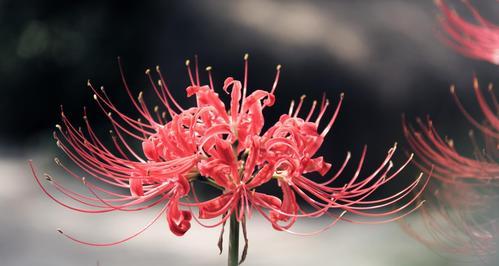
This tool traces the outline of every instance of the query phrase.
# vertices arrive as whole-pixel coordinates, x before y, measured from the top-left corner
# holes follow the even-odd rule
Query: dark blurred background
[[[249,88],[271,88],[276,64],[283,64],[282,74],[276,94],[277,105],[266,111],[267,125],[276,121],[281,113],[287,112],[290,101],[305,93],[309,104],[325,92],[335,105],[341,91],[346,93],[343,109],[321,153],[334,163],[351,150],[356,160],[364,144],[369,146],[366,168],[371,170],[382,160],[390,146],[397,140],[402,148],[397,154],[400,161],[407,158],[403,151],[407,149],[401,130],[401,114],[405,113],[409,119],[430,114],[441,133],[454,138],[458,149],[469,150],[468,131],[471,127],[458,110],[449,93],[449,84],[456,84],[458,93],[470,112],[479,114],[471,86],[474,72],[484,88],[490,82],[498,83],[497,66],[463,57],[444,45],[438,38],[438,11],[432,1],[401,1],[389,0],[367,1],[154,1],[87,1],[78,3],[66,1],[0,1],[0,149],[1,171],[0,206],[7,212],[24,195],[33,200],[48,202],[35,187],[25,163],[28,158],[38,159],[41,166],[59,153],[51,138],[51,131],[59,121],[60,103],[77,124],[81,124],[82,106],[88,106],[94,126],[103,131],[111,127],[98,112],[86,83],[90,78],[97,87],[103,85],[118,103],[126,103],[126,95],[120,79],[116,56],[122,57],[128,82],[137,94],[142,89],[152,97],[144,70],[159,64],[176,98],[187,106],[194,101],[185,97],[185,90],[188,80],[184,60],[198,54],[202,69],[208,65],[213,66],[215,83],[220,86],[227,75],[242,78],[244,52],[250,54]],[[19,217],[1,221],[6,225],[0,235],[0,257],[9,258],[7,265],[30,265],[29,260],[17,260],[9,256],[7,239],[17,239],[8,233],[8,228],[22,231],[24,227],[17,227]],[[497,23],[499,5],[494,1],[472,1],[485,17]],[[471,17],[461,1],[447,1],[465,17]],[[65,265],[54,254],[45,254],[55,260],[45,260],[46,265]],[[408,169],[401,184],[417,175],[416,169]],[[24,201],[26,209],[19,209],[21,217],[33,207],[29,201]],[[49,241],[68,243],[56,236]],[[41,205],[56,212],[55,205]],[[31,232],[24,241],[30,241],[35,233]],[[453,263],[434,257],[438,263]],[[399,265],[382,261],[380,265]],[[78,265],[93,265],[80,261]],[[30,248],[23,251],[29,256]],[[127,105],[120,104],[126,112]]]

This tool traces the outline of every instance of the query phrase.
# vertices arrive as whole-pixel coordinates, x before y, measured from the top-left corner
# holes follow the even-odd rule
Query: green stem
[[[230,220],[230,228],[229,241],[228,262],[228,266],[236,266],[238,265],[239,253],[239,222],[237,221],[236,214],[234,211],[231,215]]]

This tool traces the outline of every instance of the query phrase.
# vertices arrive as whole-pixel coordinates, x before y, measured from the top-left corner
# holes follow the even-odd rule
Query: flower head
[[[437,183],[433,182],[429,187],[425,196],[427,204],[418,210],[419,218],[419,222],[404,220],[401,224],[404,230],[411,236],[431,249],[447,254],[452,254],[464,257],[468,257],[472,258],[476,256],[482,260],[487,260],[489,256],[496,253],[498,244],[497,239],[499,233],[497,225],[497,217],[493,217],[495,205],[494,204],[497,200],[497,196],[488,189],[474,187],[464,184]]]
[[[446,35],[444,38],[445,42],[457,51],[469,57],[487,61],[494,64],[499,65],[499,26],[494,24],[482,17],[472,4],[467,0],[463,1],[472,14],[476,22],[474,23],[467,21],[445,3],[445,0],[437,0],[435,1],[443,16],[440,20],[441,27],[445,31]]]
[[[459,108],[470,123],[478,129],[484,136],[486,145],[485,153],[477,145],[474,137],[475,133],[470,130],[470,136],[476,151],[474,156],[463,156],[456,150],[454,141],[448,137],[443,138],[439,135],[433,124],[432,120],[428,118],[426,124],[420,119],[417,120],[418,130],[414,128],[403,119],[403,127],[406,138],[412,148],[418,156],[416,162],[423,171],[428,172],[433,169],[433,176],[446,183],[473,183],[492,184],[497,185],[499,180],[498,148],[499,134],[499,120],[497,114],[498,107],[491,83],[488,89],[494,107],[491,107],[479,86],[478,80],[475,78],[473,84],[474,90],[478,104],[484,116],[485,122],[482,123],[476,120],[464,107],[456,93],[454,86],[451,86],[451,93],[455,100]]]
[[[484,122],[478,122],[464,107],[457,95],[454,86],[451,86],[451,93],[459,108],[465,116],[484,136],[485,149],[479,148],[473,132],[469,132],[475,150],[474,155],[463,155],[456,149],[454,141],[448,137],[443,138],[439,135],[430,119],[425,123],[418,118],[417,122],[419,129],[414,128],[403,119],[403,126],[405,135],[408,142],[417,155],[415,162],[422,171],[431,172],[436,179],[431,184],[425,196],[428,202],[419,212],[423,227],[412,227],[404,223],[404,228],[413,237],[431,248],[441,252],[455,254],[461,256],[478,256],[484,259],[488,256],[497,252],[497,241],[499,234],[497,227],[499,218],[495,209],[498,196],[497,191],[499,171],[498,154],[499,121],[497,117],[498,107],[492,85],[489,85],[490,101],[483,95],[476,77],[472,83],[478,104],[484,116]]]
[[[328,117],[329,101],[324,99],[320,104],[315,100],[305,113],[305,97],[301,97],[297,107],[292,103],[288,114],[284,115],[264,133],[264,109],[273,105],[281,67],[277,66],[275,79],[270,90],[247,91],[248,57],[245,56],[243,82],[231,77],[226,78],[220,91],[216,89],[208,66],[208,85],[202,85],[199,77],[197,59],[194,73],[188,60],[186,64],[191,83],[186,89],[187,97],[196,97],[196,106],[184,109],[172,96],[160,69],[155,68],[160,81],[155,82],[150,70],[145,70],[152,89],[161,105],[150,108],[141,91],[135,99],[121,71],[125,90],[141,118],[134,119],[122,112],[110,99],[103,87],[99,90],[88,82],[98,106],[108,118],[113,128],[111,135],[114,147],[106,146],[94,132],[84,112],[84,129],[75,127],[62,111],[62,123],[54,134],[58,145],[72,161],[90,176],[91,180],[79,176],[57,159],[57,163],[72,176],[84,182],[91,195],[85,195],[69,190],[50,176],[50,181],[61,193],[86,207],[71,206],[54,197],[41,183],[31,162],[33,173],[44,192],[60,204],[77,211],[95,213],[114,211],[139,211],[158,205],[164,205],[158,215],[145,227],[136,234],[119,241],[101,244],[85,242],[65,234],[69,238],[82,243],[94,245],[111,245],[125,241],[139,234],[165,213],[171,232],[180,236],[189,231],[191,218],[208,228],[223,225],[231,215],[244,223],[255,210],[268,220],[275,229],[295,233],[290,229],[299,218],[326,216],[331,220],[324,227],[312,233],[318,233],[336,224],[338,220],[360,223],[376,223],[393,221],[414,211],[420,204],[411,207],[426,184],[417,189],[421,176],[400,191],[386,197],[373,199],[373,194],[381,187],[395,178],[409,162],[411,158],[395,171],[391,159],[395,152],[396,145],[391,148],[377,169],[365,176],[360,174],[367,153],[364,149],[354,175],[341,185],[338,179],[352,156],[348,153],[343,163],[333,166],[317,153],[338,115],[344,97],[341,95],[332,114]],[[193,182],[203,182],[221,190],[219,195],[207,200],[200,200],[193,186]],[[282,197],[259,192],[259,188],[267,183],[278,185]],[[386,217],[373,221],[361,221],[346,217],[347,213],[370,217]],[[219,92],[231,95],[228,106],[220,99]],[[131,140],[142,144],[142,151],[135,150]],[[218,219],[213,224],[206,224],[206,219]],[[299,205],[300,199],[309,206]],[[199,209],[197,216],[193,208]],[[329,173],[335,167],[335,173]]]

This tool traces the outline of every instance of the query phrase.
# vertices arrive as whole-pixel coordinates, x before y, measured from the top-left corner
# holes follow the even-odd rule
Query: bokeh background
[[[119,239],[145,224],[155,211],[138,214],[83,215],[63,209],[44,196],[32,179],[26,160],[33,159],[39,169],[57,174],[52,158],[61,155],[50,135],[58,120],[60,103],[76,123],[81,123],[82,106],[89,106],[91,119],[98,130],[105,132],[110,126],[98,112],[86,83],[90,78],[96,86],[104,85],[117,102],[126,102],[116,58],[121,55],[129,83],[136,92],[150,88],[143,70],[160,65],[176,98],[185,105],[194,102],[184,96],[188,78],[184,65],[184,60],[198,54],[201,67],[213,66],[215,83],[221,85],[227,75],[242,79],[243,54],[250,53],[250,88],[270,88],[277,63],[283,66],[275,107],[266,110],[267,122],[271,123],[287,110],[290,101],[306,93],[309,99],[319,99],[324,91],[334,104],[341,92],[345,92],[344,106],[322,152],[334,165],[349,149],[357,159],[364,144],[368,144],[367,170],[375,168],[393,142],[399,141],[398,164],[406,158],[400,115],[404,112],[409,119],[430,114],[442,134],[453,138],[458,148],[465,152],[470,150],[467,134],[470,127],[450,97],[449,85],[454,83],[465,105],[474,113],[478,113],[471,86],[474,73],[484,87],[490,82],[499,83],[497,66],[465,58],[442,44],[438,37],[438,11],[432,1],[391,0],[309,1],[88,1],[77,3],[66,1],[0,1],[0,265],[219,265],[225,263],[226,255],[217,256],[218,229],[206,230],[197,225],[182,238],[175,237],[169,232],[163,219],[140,237],[122,245],[106,248],[85,247],[68,241],[55,232],[58,227],[89,240],[102,241]],[[470,265],[477,263],[453,259],[436,254],[404,234],[397,224],[357,226],[343,223],[316,237],[300,238],[275,231],[259,216],[249,222],[250,248],[246,265]],[[499,3],[492,1],[472,1],[486,17],[498,23]],[[386,193],[411,181],[418,173],[416,168],[408,168],[397,182],[379,193]],[[448,2],[465,16],[471,16],[459,0]],[[318,224],[311,222],[300,225],[299,229],[311,229]]]

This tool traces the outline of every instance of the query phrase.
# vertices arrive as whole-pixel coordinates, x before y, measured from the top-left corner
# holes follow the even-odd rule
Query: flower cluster
[[[399,168],[393,169],[392,157],[397,147],[391,147],[378,168],[368,175],[360,175],[367,152],[364,148],[354,175],[342,184],[339,179],[351,158],[350,154],[331,172],[332,165],[317,153],[338,115],[343,99],[342,93],[332,114],[326,119],[330,102],[324,99],[320,103],[315,100],[305,112],[305,96],[301,97],[297,105],[292,101],[288,114],[283,115],[263,133],[264,121],[263,111],[274,104],[276,89],[280,73],[279,65],[271,89],[248,91],[248,57],[244,56],[244,77],[242,82],[231,77],[226,78],[220,91],[215,90],[211,73],[211,67],[207,66],[209,85],[201,85],[197,61],[193,72],[189,61],[186,62],[190,85],[186,88],[187,96],[196,98],[196,106],[184,109],[173,97],[160,69],[156,66],[157,81],[149,69],[145,72],[150,81],[151,89],[162,106],[149,107],[142,92],[136,98],[127,84],[120,63],[120,68],[125,90],[141,118],[136,120],[124,113],[113,103],[103,87],[97,90],[89,80],[88,85],[93,92],[96,104],[108,118],[112,126],[112,146],[106,146],[94,131],[85,112],[83,129],[74,126],[63,111],[62,121],[54,135],[58,145],[76,165],[89,175],[91,179],[79,176],[57,158],[55,162],[89,189],[89,195],[66,189],[50,175],[45,176],[57,190],[69,198],[87,207],[75,207],[56,198],[42,184],[32,163],[30,162],[34,176],[44,192],[61,205],[80,212],[97,213],[116,211],[140,211],[160,204],[164,207],[148,225],[132,236],[110,243],[93,243],[82,241],[60,231],[66,236],[78,242],[93,245],[113,245],[137,236],[165,213],[171,232],[179,236],[185,234],[191,226],[192,218],[208,228],[222,225],[232,216],[244,224],[254,211],[260,213],[275,229],[295,233],[289,229],[301,218],[325,216],[331,220],[315,234],[331,227],[340,220],[361,223],[389,222],[404,216],[418,208],[421,204],[413,204],[428,182],[421,182],[421,175],[406,187],[395,193],[381,198],[373,198],[375,192],[382,186],[396,178],[412,157]],[[200,200],[193,186],[193,182],[201,182],[220,189],[219,195],[207,200]],[[279,188],[281,197],[260,192],[258,188],[267,183],[275,184]],[[348,213],[381,219],[355,220],[345,215]],[[229,107],[220,99],[219,92],[230,96]],[[133,139],[142,145],[142,151],[134,150]],[[214,224],[206,224],[204,220],[214,220]]]
[[[480,88],[476,77],[472,83],[479,107],[484,116],[484,122],[478,122],[464,107],[456,93],[455,87],[451,85],[451,93],[459,108],[465,116],[484,136],[485,149],[480,149],[474,132],[470,130],[470,135],[475,151],[473,156],[465,156],[460,154],[456,148],[453,140],[447,137],[443,138],[439,135],[430,119],[425,123],[418,119],[419,130],[415,129],[403,119],[403,126],[405,135],[408,142],[417,155],[415,162],[424,172],[431,172],[436,179],[429,187],[427,195],[428,204],[422,208],[419,212],[426,229],[426,236],[422,231],[411,227],[406,223],[404,227],[412,236],[430,247],[447,253],[484,257],[497,252],[497,241],[499,236],[498,225],[499,218],[495,209],[495,204],[498,198],[497,190],[499,178],[498,150],[499,144],[499,120],[497,116],[499,108],[491,83],[488,88],[490,95],[489,102]]]
[[[421,223],[411,222],[405,220],[401,222],[402,228],[412,237],[425,245],[431,249],[447,254],[451,254],[470,258],[477,257],[484,261],[486,261],[490,255],[495,254],[498,246],[497,241],[498,234],[497,219],[490,219],[491,213],[495,212],[495,202],[497,202],[497,197],[489,189],[483,188],[478,189],[475,187],[464,184],[455,184],[431,182],[424,196],[427,202],[418,212]]]
[[[420,168],[426,172],[430,172],[430,168],[433,168],[433,176],[446,183],[477,183],[498,185],[499,177],[498,151],[499,131],[499,119],[496,115],[499,107],[491,83],[488,88],[494,108],[490,106],[485,96],[481,90],[477,79],[475,78],[473,84],[474,90],[479,107],[484,115],[485,121],[482,123],[476,120],[464,107],[456,93],[454,86],[451,86],[450,91],[458,106],[464,115],[484,136],[486,147],[485,153],[478,146],[475,139],[473,130],[469,133],[476,150],[474,157],[467,157],[462,155],[457,151],[453,140],[449,138],[442,138],[435,129],[432,122],[429,117],[426,124],[420,119],[417,120],[419,130],[415,129],[404,120],[403,123],[404,133],[408,142],[420,159],[416,163]]]
[[[460,151],[452,139],[447,137],[442,138],[435,128],[429,116],[426,122],[417,119],[418,127],[414,128],[403,119],[403,126],[405,137],[419,159],[414,162],[419,168],[435,177],[426,193],[427,204],[418,212],[426,230],[419,230],[404,222],[404,227],[411,236],[433,249],[462,256],[473,257],[478,256],[482,261],[492,254],[497,254],[498,226],[499,217],[495,205],[499,195],[497,190],[499,183],[499,117],[499,105],[491,83],[488,87],[489,98],[483,93],[476,78],[473,79],[473,87],[477,102],[483,117],[481,121],[477,120],[463,105],[456,93],[455,87],[451,86],[451,93],[458,107],[467,119],[483,136],[483,142],[477,139],[473,130],[468,131],[475,152],[468,155]],[[468,0],[463,1],[477,23],[470,23],[455,11],[448,7],[444,0],[439,0],[435,2],[443,15],[440,22],[445,33],[444,40],[449,46],[467,56],[499,65],[499,27],[483,17]]]
[[[447,33],[444,37],[445,42],[457,51],[469,57],[490,62],[499,66],[499,26],[494,24],[482,17],[472,4],[467,0],[463,0],[464,3],[470,11],[477,23],[471,23],[466,20],[448,6],[444,0],[436,0],[437,5],[441,11],[442,17],[440,21],[442,29]]]

